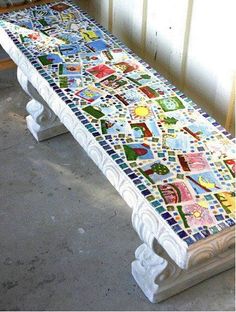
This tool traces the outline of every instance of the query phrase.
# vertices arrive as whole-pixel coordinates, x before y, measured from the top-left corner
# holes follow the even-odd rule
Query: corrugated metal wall
[[[204,109],[234,133],[234,118],[230,118],[234,113],[236,59],[235,20],[236,0],[77,0],[77,3],[99,22],[119,38],[128,46],[182,90]]]

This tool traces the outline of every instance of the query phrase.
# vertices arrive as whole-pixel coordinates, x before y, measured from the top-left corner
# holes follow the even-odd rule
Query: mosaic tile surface
[[[208,236],[234,225],[235,195],[235,145],[229,134],[213,119],[196,106],[191,100],[135,55],[126,47],[78,8],[78,7],[67,1],[54,4],[43,5],[2,15],[1,25],[16,44],[69,107],[103,148],[132,181],[156,212],[167,222],[174,232],[189,245]]]

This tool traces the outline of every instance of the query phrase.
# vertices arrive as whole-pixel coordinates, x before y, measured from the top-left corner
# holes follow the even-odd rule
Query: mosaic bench
[[[158,302],[212,276],[230,268],[234,265],[234,217],[235,195],[234,189],[235,167],[235,141],[226,130],[194,104],[191,100],[88,16],[70,1],[65,1],[34,7],[1,15],[0,27],[0,43],[18,67],[18,79],[22,87],[33,99],[25,106],[29,114],[27,121],[28,128],[38,141],[44,140],[69,131],[85,150],[132,209],[132,224],[143,243],[136,251],[132,267],[132,274],[146,296],[153,302]]]

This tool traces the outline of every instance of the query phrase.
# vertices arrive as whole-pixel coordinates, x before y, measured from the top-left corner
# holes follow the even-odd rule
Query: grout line
[[[113,4],[113,0],[109,0],[109,4],[108,15],[109,13],[108,22],[108,28],[109,32],[111,32],[112,34],[113,26],[113,11],[114,7]]]
[[[227,115],[225,123],[225,127],[227,131],[231,131],[230,130],[232,123],[234,115],[235,104],[236,98],[236,76],[234,75],[232,83],[232,88],[230,100],[228,107]]]
[[[147,28],[147,20],[148,0],[143,0],[142,18],[142,25],[141,42],[141,53],[142,57],[145,57],[146,44]]]
[[[185,28],[184,40],[182,54],[181,76],[181,86],[182,90],[185,90],[186,75],[186,71],[188,56],[189,45],[191,29],[192,19],[193,12],[194,0],[188,0],[187,14]]]

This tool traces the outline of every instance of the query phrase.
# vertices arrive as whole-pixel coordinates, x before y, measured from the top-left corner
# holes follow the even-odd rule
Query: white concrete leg
[[[34,136],[37,141],[42,141],[56,136],[62,134],[69,132],[64,125],[60,122],[58,118],[39,94],[29,81],[22,71],[18,68],[17,73],[17,77],[19,82],[23,89],[32,99],[32,100],[27,103],[26,109],[29,114],[26,118],[27,126],[32,135]]]
[[[166,260],[165,260],[153,252],[146,244],[142,244],[142,245],[138,247],[135,253],[136,260],[132,264],[132,274],[134,278],[146,296],[150,301],[154,303],[158,301],[159,286],[156,282],[157,277],[161,275],[165,270],[168,264]]]
[[[214,245],[211,249],[202,247],[195,255],[195,257],[186,263],[186,269],[180,268],[167,253],[167,252],[158,242],[153,233],[157,233],[159,238],[163,238],[163,243],[172,255],[178,250],[172,242],[170,238],[161,227],[155,228],[155,221],[153,223],[152,212],[146,212],[141,205],[132,211],[132,223],[134,228],[138,234],[143,244],[136,249],[135,256],[136,259],[132,262],[132,274],[137,283],[149,300],[154,303],[164,300],[196,284],[224,271],[234,267],[235,261],[234,242],[230,243],[228,248],[221,252],[218,250],[214,251]]]
[[[162,301],[196,284],[233,267],[235,262],[235,254],[234,249],[230,249],[218,256],[216,256],[198,265],[187,270],[180,269],[166,254],[167,260],[159,256],[150,248],[145,244],[143,244],[139,247],[138,247],[135,254],[136,260],[132,262],[132,274],[137,283],[149,300],[153,303]]]

